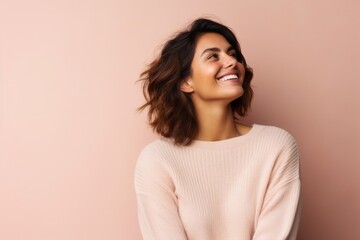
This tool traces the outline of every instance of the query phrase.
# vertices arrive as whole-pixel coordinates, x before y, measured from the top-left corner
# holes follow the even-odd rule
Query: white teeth
[[[219,81],[224,81],[232,79],[236,79],[239,77],[237,75],[233,74],[229,75],[227,75],[219,79]]]

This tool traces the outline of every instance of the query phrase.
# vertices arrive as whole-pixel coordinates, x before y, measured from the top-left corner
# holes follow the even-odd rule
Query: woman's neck
[[[232,138],[240,135],[235,123],[233,113],[230,105],[224,108],[218,106],[208,107],[204,107],[200,109],[197,109],[197,116],[199,127],[199,131],[195,139],[195,140],[208,141],[217,141]]]

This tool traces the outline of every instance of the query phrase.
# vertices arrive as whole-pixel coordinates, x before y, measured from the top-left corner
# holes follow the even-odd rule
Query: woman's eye
[[[217,58],[218,56],[218,54],[212,54],[207,58],[209,59],[213,58]]]
[[[233,53],[229,55],[233,57],[236,59],[237,59],[237,57],[236,53]]]

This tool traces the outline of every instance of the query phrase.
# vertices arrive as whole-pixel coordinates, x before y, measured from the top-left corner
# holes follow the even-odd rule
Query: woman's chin
[[[240,86],[241,87],[234,89],[236,88],[231,89],[231,92],[229,88],[229,91],[227,91],[227,96],[228,94],[229,98],[233,98],[236,99],[240,97],[244,94],[244,91],[242,87]]]
[[[222,95],[222,99],[226,99],[228,103],[229,103],[243,96],[244,92],[242,88],[237,91],[229,91],[225,94]]]

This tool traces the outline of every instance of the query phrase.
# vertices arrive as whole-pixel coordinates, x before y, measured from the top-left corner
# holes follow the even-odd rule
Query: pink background
[[[146,113],[137,114],[134,109],[143,102],[140,84],[135,84],[139,74],[154,57],[162,43],[175,31],[185,26],[196,17],[211,14],[234,30],[239,39],[248,63],[254,68],[255,76],[253,82],[255,97],[251,114],[244,122],[273,125],[287,129],[298,141],[301,157],[303,184],[303,209],[299,235],[299,240],[335,240],[360,239],[360,126],[360,46],[359,1],[335,0],[275,1],[201,1],[185,0],[176,2],[167,0],[147,1],[83,0],[33,1],[2,0],[0,7],[1,40],[0,81],[0,240],[56,240],[141,239],[137,221],[135,196],[133,188],[134,167],[139,151],[149,142],[157,137],[146,124]]]

